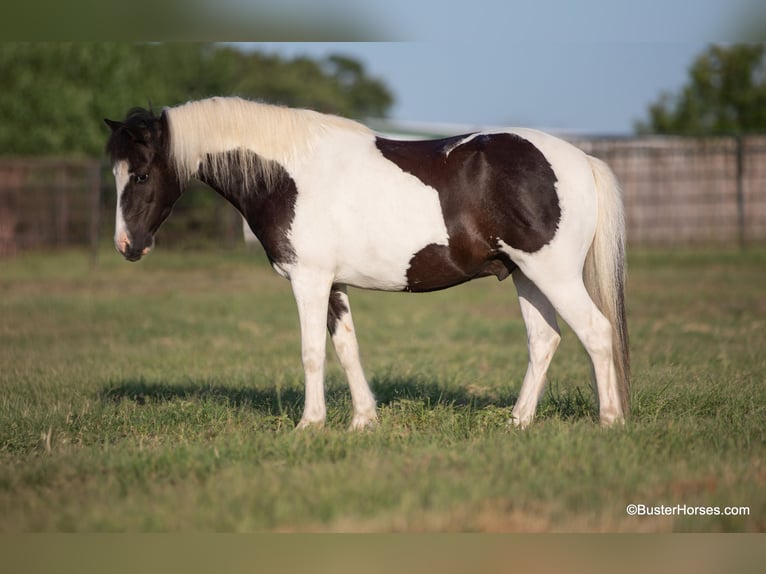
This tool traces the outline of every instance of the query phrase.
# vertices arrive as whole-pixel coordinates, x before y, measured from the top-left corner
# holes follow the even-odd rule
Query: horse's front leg
[[[346,286],[342,285],[336,285],[331,290],[327,320],[327,326],[330,333],[337,356],[346,374],[351,393],[354,414],[349,430],[360,430],[373,427],[377,422],[376,406],[375,399],[366,380],[360,361],[358,344],[355,332]]]
[[[291,272],[291,284],[297,305],[300,321],[302,357],[305,379],[305,402],[303,415],[297,427],[301,429],[311,426],[323,426],[326,416],[326,408],[323,383],[326,342],[326,325],[329,295],[332,284],[332,276],[326,273],[310,271]]]

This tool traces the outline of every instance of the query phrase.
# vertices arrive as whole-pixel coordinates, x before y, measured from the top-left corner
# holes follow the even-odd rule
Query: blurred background
[[[8,39],[44,36],[40,41],[4,41],[0,50],[0,258],[38,249],[81,247],[95,251],[113,235],[114,183],[102,150],[108,134],[102,118],[121,119],[132,106],[160,108],[211,95],[234,95],[356,118],[389,137],[435,137],[501,126],[531,126],[555,133],[610,163],[624,186],[629,241],[632,246],[741,246],[764,242],[766,234],[766,47],[760,40],[762,8],[749,0],[649,1],[624,7],[598,0],[587,0],[577,5],[547,0],[533,8],[514,2],[485,2],[443,11],[436,2],[390,2],[384,7],[333,0],[320,9],[312,3],[292,0],[276,6],[227,0],[219,3],[195,2],[184,12],[173,1],[153,5],[151,18],[142,17],[142,0],[128,10],[115,10],[111,4],[84,12],[82,19],[62,14],[67,26],[49,27],[56,14],[40,20],[29,6],[3,25]],[[235,211],[199,183],[184,195],[157,238],[166,247],[236,246],[242,244],[242,223]],[[212,35],[241,42],[198,42]],[[312,42],[272,40],[304,38]],[[244,41],[255,36],[269,42]],[[160,36],[174,41],[147,41]]]

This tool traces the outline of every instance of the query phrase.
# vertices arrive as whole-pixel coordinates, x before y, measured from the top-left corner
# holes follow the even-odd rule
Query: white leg
[[[613,361],[612,346],[612,328],[609,322],[595,305],[586,290],[581,277],[577,276],[568,280],[563,280],[550,277],[546,283],[536,283],[541,291],[547,296],[562,318],[573,329],[588,353],[591,360],[596,383],[600,421],[603,426],[610,426],[615,423],[624,422],[624,417],[619,396],[616,373]]]
[[[518,294],[522,317],[526,325],[529,355],[529,362],[519,396],[512,412],[511,422],[522,429],[532,422],[539,399],[544,389],[548,367],[561,339],[554,308],[548,300],[540,291],[520,270],[513,272],[513,278]]]
[[[331,275],[312,272],[295,272],[291,272],[291,283],[298,309],[301,331],[301,339],[302,357],[305,376],[305,398],[304,413],[298,425],[300,429],[312,426],[323,426],[326,416],[326,408],[324,392],[324,367],[326,347],[326,322],[328,307],[328,301],[332,280]]]
[[[353,408],[353,418],[350,426],[350,430],[359,430],[376,425],[377,420],[375,399],[366,380],[360,361],[358,344],[355,332],[346,286],[334,286],[330,298],[327,322],[337,356],[345,372],[351,392]]]

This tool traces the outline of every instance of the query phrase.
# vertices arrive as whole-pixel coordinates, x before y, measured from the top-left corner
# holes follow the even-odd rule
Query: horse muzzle
[[[139,261],[144,256],[150,252],[154,245],[154,238],[150,236],[148,244],[131,242],[125,234],[115,240],[115,246],[118,252],[127,260],[133,262]]]

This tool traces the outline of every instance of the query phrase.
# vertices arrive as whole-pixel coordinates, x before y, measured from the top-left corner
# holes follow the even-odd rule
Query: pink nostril
[[[117,249],[120,253],[125,254],[130,245],[128,240],[127,235],[123,234],[115,241]]]

